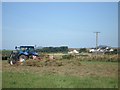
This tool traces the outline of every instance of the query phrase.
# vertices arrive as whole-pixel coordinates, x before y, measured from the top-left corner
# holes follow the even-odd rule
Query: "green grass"
[[[41,67],[29,66],[11,66],[5,61],[1,62],[3,63],[2,82],[2,87],[5,88],[117,88],[118,86],[118,80],[117,75],[118,63],[116,62],[109,62],[85,61],[81,61],[81,65],[79,66],[78,66],[75,64],[67,63],[68,61],[65,63],[65,65],[59,67],[57,66],[45,66]],[[63,62],[65,62],[64,60]]]
[[[101,88],[99,87],[106,88],[114,88],[118,87],[117,84],[117,78],[103,77],[79,77],[69,76],[61,75],[45,74],[41,74],[25,73],[9,72],[3,72],[3,88],[36,88],[34,87],[39,88]]]

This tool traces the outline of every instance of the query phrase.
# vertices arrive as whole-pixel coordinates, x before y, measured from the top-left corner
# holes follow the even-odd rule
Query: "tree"
[[[87,52],[87,49],[85,48],[81,48],[79,51],[79,53],[86,52]]]
[[[61,52],[65,53],[68,52],[68,47],[66,46],[63,46],[59,47],[44,47],[41,49],[37,49],[38,52],[45,52],[49,53],[53,52],[54,53]]]

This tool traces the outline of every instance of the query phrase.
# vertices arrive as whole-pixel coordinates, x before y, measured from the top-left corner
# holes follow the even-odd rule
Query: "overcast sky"
[[[55,2],[47,3],[38,2],[40,3],[27,2],[19,3],[21,2],[16,3],[8,2],[3,2],[2,5],[2,37],[3,35],[2,41],[2,45],[3,49],[14,49],[15,46],[25,45],[29,45],[46,46],[60,46],[64,45],[70,47],[78,48],[85,47],[95,47],[95,41],[96,37],[94,32],[98,31],[102,33],[99,34],[99,45],[106,45],[114,47],[118,47],[118,3],[116,2],[102,2],[83,2],[75,2],[77,3],[69,2],[63,2],[53,3]]]

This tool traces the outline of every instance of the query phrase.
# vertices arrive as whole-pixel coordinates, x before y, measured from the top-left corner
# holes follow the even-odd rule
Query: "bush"
[[[70,54],[71,55],[64,55],[63,54],[62,59],[73,59],[74,57],[74,56]]]
[[[77,60],[84,61],[97,61],[110,62],[117,62],[119,59],[117,55],[99,55],[85,56],[85,57],[80,55],[80,56],[77,57]]]
[[[86,52],[88,52],[86,48],[81,48],[79,51],[79,53]]]
[[[12,51],[10,50],[2,50],[2,60],[7,60],[7,58],[9,58]]]

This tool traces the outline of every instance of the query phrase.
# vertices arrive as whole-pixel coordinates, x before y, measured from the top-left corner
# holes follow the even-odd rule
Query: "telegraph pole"
[[[96,49],[97,51],[98,43],[98,34],[101,32],[94,32],[96,35]]]

